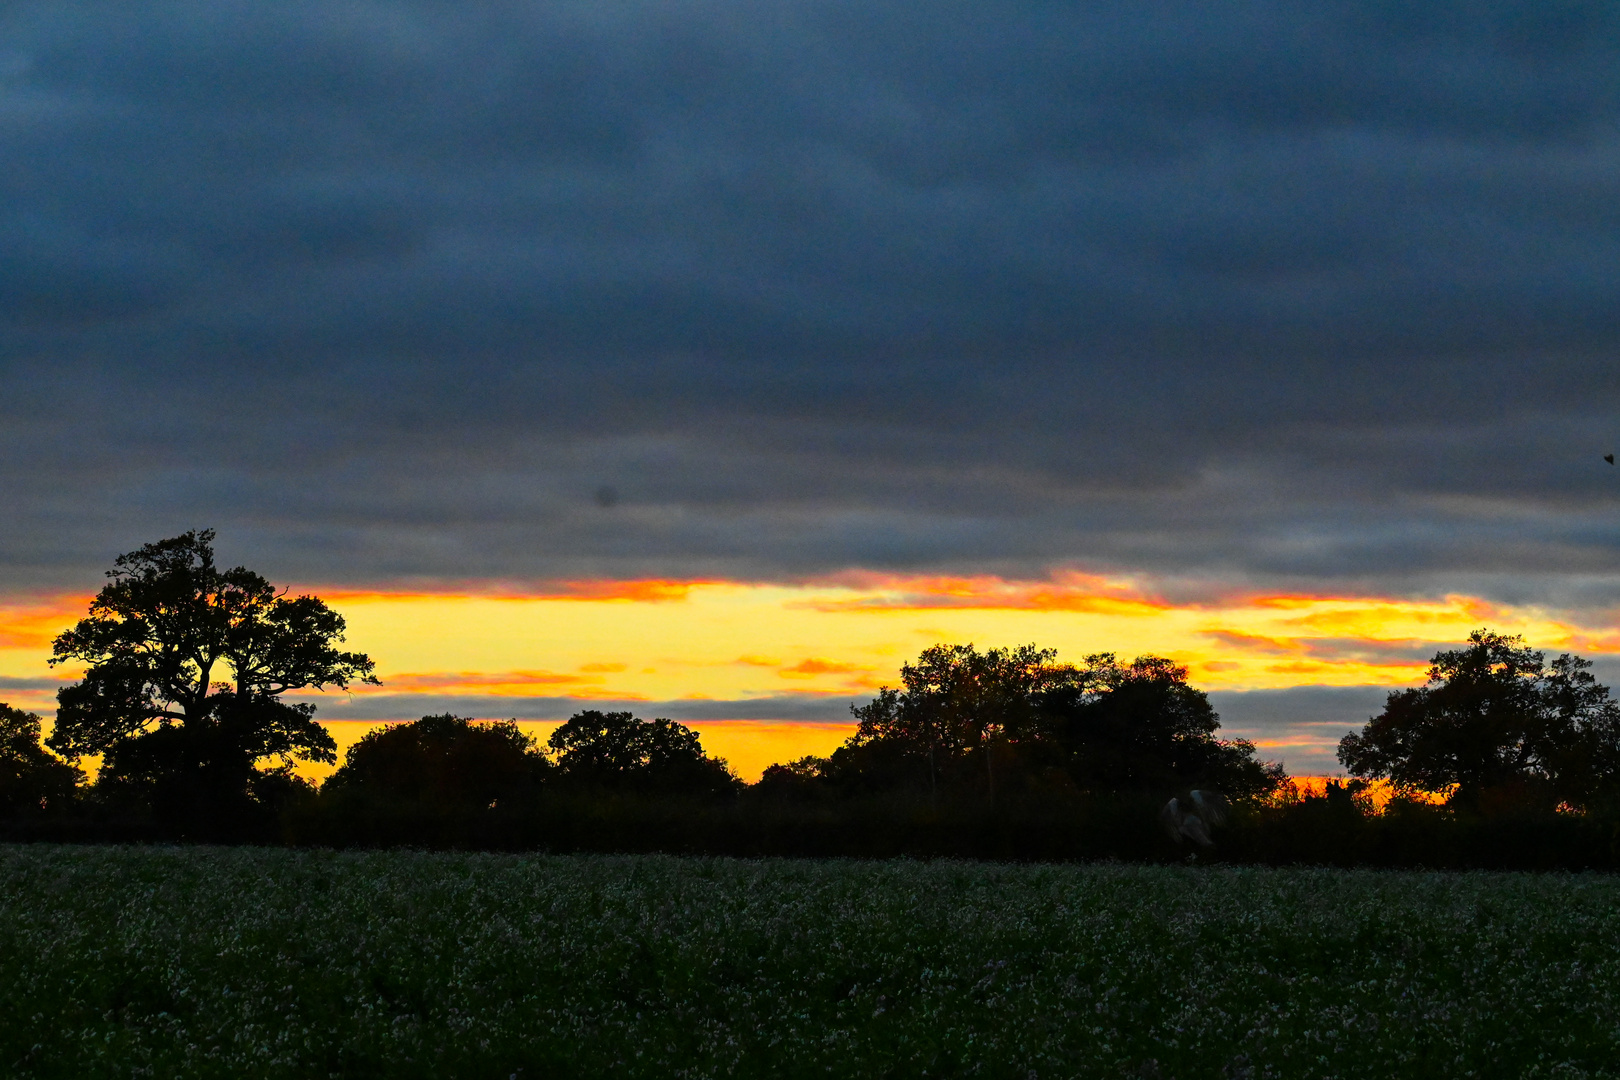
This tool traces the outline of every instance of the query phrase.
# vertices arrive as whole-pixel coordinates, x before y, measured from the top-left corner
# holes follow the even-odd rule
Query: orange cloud
[[[1422,651],[1426,657],[1438,643],[1408,638],[1379,639],[1365,636],[1349,637],[1308,638],[1268,635],[1228,630],[1205,630],[1202,635],[1243,653],[1267,656],[1299,656],[1343,663],[1351,661],[1393,664],[1403,668],[1420,662],[1419,658],[1407,654],[1415,650]]]
[[[1381,629],[1400,622],[1430,627],[1466,626],[1471,628],[1512,619],[1512,615],[1495,605],[1475,598],[1448,596],[1441,601],[1370,600],[1366,598],[1318,598],[1298,607],[1315,606],[1319,609],[1287,621],[1288,624],[1328,633],[1379,638]]]
[[[795,665],[780,669],[778,674],[785,678],[810,678],[822,675],[837,674],[863,674],[872,671],[870,667],[818,658],[808,658]]]
[[[1209,630],[1203,632],[1203,636],[1245,651],[1269,653],[1297,653],[1303,651],[1303,646],[1296,640],[1229,630]]]
[[[532,696],[537,689],[566,688],[568,697],[605,697],[635,699],[636,695],[619,693],[607,694],[598,689],[603,680],[598,677],[543,671],[525,671],[502,672],[412,672],[386,675],[382,687],[366,691],[372,693],[454,693],[499,696]]]
[[[687,599],[693,587],[713,583],[705,581],[642,580],[638,581],[585,581],[565,582],[563,591],[547,597],[553,599],[601,601],[631,601],[641,603],[683,601]]]
[[[93,597],[86,594],[45,598],[41,600],[0,603],[0,648],[33,649],[48,649],[57,635],[72,626],[85,615]]]
[[[618,673],[627,670],[627,665],[622,663],[590,662],[580,665],[578,670],[582,672]]]
[[[1610,631],[1589,631],[1570,627],[1560,634],[1542,634],[1537,636],[1537,640],[1528,642],[1532,646],[1549,650],[1570,651],[1581,653],[1611,653],[1620,652],[1620,632]]]
[[[1359,660],[1343,661],[1306,659],[1265,664],[1263,670],[1276,674],[1319,677],[1330,676],[1334,682],[1344,683],[1347,677],[1361,684],[1378,684],[1407,683],[1422,680],[1430,667],[1427,661],[1388,661],[1384,662]]]

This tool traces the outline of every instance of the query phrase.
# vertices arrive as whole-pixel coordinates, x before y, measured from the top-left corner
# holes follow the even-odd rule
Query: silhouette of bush
[[[40,742],[41,718],[37,715],[0,702],[0,818],[31,817],[48,813],[60,813],[71,807],[84,776],[80,770],[51,753]]]
[[[547,744],[557,756],[558,779],[571,787],[634,793],[642,795],[660,794],[690,799],[721,798],[737,795],[743,785],[723,760],[705,755],[698,735],[685,725],[663,718],[642,721],[630,713],[587,710],[574,715],[551,734]]]
[[[551,764],[513,721],[478,722],[447,713],[425,716],[414,722],[392,725],[369,732],[347,750],[344,764],[324,783],[327,793],[349,793],[445,808],[478,808],[500,799],[531,796],[551,771]]]
[[[512,721],[478,722],[446,713],[373,730],[348,749],[344,764],[323,784],[318,802],[304,806],[292,825],[294,835],[338,843],[365,843],[476,846],[492,819],[506,820],[531,806],[554,769],[548,759]]]

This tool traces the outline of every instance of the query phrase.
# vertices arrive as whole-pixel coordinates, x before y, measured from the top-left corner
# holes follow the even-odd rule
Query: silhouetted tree
[[[781,800],[802,801],[824,798],[831,792],[824,778],[830,762],[828,758],[810,755],[785,763],[769,765],[752,788],[755,794]]]
[[[843,790],[873,790],[922,784],[932,792],[939,785],[964,786],[976,772],[992,796],[998,781],[1034,789],[1079,788],[1095,791],[1169,792],[1203,785],[1241,798],[1270,791],[1280,779],[1280,769],[1257,760],[1251,742],[1216,738],[1219,720],[1206,695],[1187,684],[1187,669],[1163,658],[1143,657],[1124,665],[1111,654],[1094,654],[1080,667],[1055,663],[1056,651],[1029,645],[980,653],[970,644],[926,649],[917,663],[902,666],[902,690],[884,688],[871,702],[851,709],[860,722],[857,732],[820,767],[820,775]]]
[[[59,711],[48,745],[72,760],[88,754],[104,754],[100,789],[146,792],[161,815],[172,819],[201,818],[216,821],[251,802],[266,784],[280,790],[293,760],[335,762],[335,742],[313,718],[314,706],[280,701],[284,692],[376,682],[369,657],[340,650],[345,621],[315,596],[288,597],[257,574],[240,567],[223,571],[215,565],[212,529],[151,543],[119,557],[85,619],[56,638],[51,663],[81,662],[89,666],[83,680],[58,691]],[[267,759],[277,759],[284,769],[265,772],[256,766]]]
[[[1620,783],[1620,706],[1589,672],[1590,662],[1566,653],[1547,666],[1543,653],[1525,646],[1523,638],[1481,629],[1470,634],[1468,646],[1435,654],[1425,686],[1390,692],[1383,712],[1340,742],[1339,759],[1356,776],[1390,779],[1401,790],[1444,791],[1454,786],[1452,805],[1472,810],[1503,803],[1549,808],[1561,802],[1581,806],[1614,794]]]
[[[980,759],[988,794],[995,795],[997,750],[1000,744],[1029,742],[1040,734],[1040,695],[1072,679],[1072,669],[1053,663],[1057,651],[1029,645],[979,652],[973,645],[939,645],[924,650],[916,661],[901,668],[902,690],[883,688],[869,704],[850,708],[860,724],[848,743],[833,755],[831,769],[857,774],[912,771],[910,763],[923,764],[930,792],[936,791],[942,773],[958,773],[954,766],[970,754]]]
[[[1144,656],[1124,665],[1111,653],[1090,655],[1069,681],[1044,693],[1040,703],[1046,735],[1065,751],[1067,769],[1077,785],[1088,790],[1159,792],[1193,788],[1213,788],[1237,799],[1269,793],[1281,780],[1280,768],[1257,760],[1254,745],[1245,739],[1223,740],[1215,736],[1221,723],[1206,694],[1187,683],[1188,669],[1162,657]]]
[[[7,816],[58,809],[72,802],[83,776],[80,770],[51,753],[40,744],[41,718],[37,715],[0,702],[0,815]]]
[[[460,811],[493,807],[503,800],[523,800],[538,790],[553,767],[547,758],[513,721],[477,722],[446,713],[370,731],[346,751],[345,763],[323,785],[322,794],[372,804],[408,804],[429,810]]]
[[[640,720],[628,712],[586,711],[576,714],[552,733],[547,744],[557,753],[557,764],[562,777],[573,784],[648,793],[697,796],[715,796],[735,793],[742,786],[723,760],[705,755],[697,734],[683,724],[667,719]]]

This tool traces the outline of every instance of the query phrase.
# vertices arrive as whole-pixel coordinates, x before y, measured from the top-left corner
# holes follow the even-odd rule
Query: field
[[[0,847],[0,1075],[23,1077],[993,1076],[1026,1077],[1610,1076],[1620,1060],[1620,880],[1612,876],[986,864],[321,852],[273,849],[36,847]]]

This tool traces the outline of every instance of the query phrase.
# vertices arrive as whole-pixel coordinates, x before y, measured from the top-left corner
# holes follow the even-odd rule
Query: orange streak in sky
[[[824,674],[844,674],[868,672],[873,668],[817,658],[808,658],[795,665],[781,669],[778,673],[785,677],[798,676],[810,676]]]
[[[1581,652],[1596,652],[1607,653],[1620,652],[1620,633],[1592,633],[1575,630],[1565,635],[1563,639],[1557,642],[1558,648]]]
[[[421,672],[392,674],[377,688],[351,687],[353,693],[412,693],[429,692],[518,697],[532,696],[536,690],[563,687],[567,697],[642,700],[640,696],[601,690],[605,678],[541,671],[482,672],[463,671],[459,672]]]
[[[1432,602],[1362,597],[1276,597],[1254,604],[1259,607],[1300,608],[1329,605],[1326,609],[1302,616],[1289,622],[1319,630],[1351,629],[1387,619],[1392,613],[1417,623],[1434,624],[1462,621],[1480,624],[1502,619],[1506,613],[1499,606],[1474,598],[1449,595],[1442,600]],[[1354,605],[1347,607],[1335,607],[1330,605]]]
[[[89,595],[50,596],[35,602],[21,601],[9,603],[0,602],[0,648],[33,649],[48,648],[58,634],[70,628],[84,617],[93,598]]]
[[[1204,631],[1204,636],[1240,649],[1266,652],[1295,653],[1303,651],[1303,646],[1296,640],[1225,630]]]
[[[391,675],[388,682],[391,687],[417,689],[464,685],[472,681],[508,685],[568,685],[603,682],[601,678],[541,671],[485,672],[405,672]]]
[[[1526,635],[1531,645],[1553,651],[1620,654],[1620,633],[1600,619],[1584,626],[1531,607],[1514,608],[1460,595],[1437,599],[1269,593],[1172,603],[1155,592],[1151,581],[1069,572],[1031,581],[987,575],[905,575],[851,572],[792,582],[648,579],[635,581],[459,582],[401,591],[309,587],[293,591],[321,596],[348,619],[350,644],[376,658],[384,687],[357,693],[567,697],[653,701],[708,697],[718,700],[765,698],[789,688],[856,698],[897,679],[900,666],[929,644],[976,642],[981,648],[1029,641],[1061,649],[1060,660],[1073,663],[1094,652],[1164,655],[1191,667],[1209,690],[1249,690],[1304,685],[1395,685],[1422,682],[1431,653],[1455,646],[1480,625]],[[90,597],[23,595],[0,601],[0,675],[32,679],[67,673],[46,667],[51,637],[83,615]],[[44,692],[19,687],[12,693],[42,700]]]
[[[1295,660],[1264,665],[1264,670],[1280,674],[1319,675],[1341,672],[1349,668],[1362,673],[1376,673],[1384,677],[1366,679],[1367,683],[1383,683],[1389,681],[1388,675],[1395,676],[1396,681],[1404,682],[1422,678],[1429,668],[1428,661],[1402,662],[1355,662],[1351,664],[1317,660]]]

